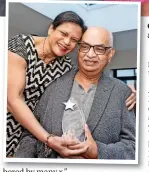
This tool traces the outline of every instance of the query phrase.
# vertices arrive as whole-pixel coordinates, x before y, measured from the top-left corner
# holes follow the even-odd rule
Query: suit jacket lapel
[[[88,126],[91,132],[93,132],[93,131],[101,118],[103,114],[107,104],[112,90],[114,86],[113,82],[111,81],[109,77],[107,77],[104,75],[103,75],[100,80],[97,87],[95,95],[91,109],[90,114],[87,121]]]

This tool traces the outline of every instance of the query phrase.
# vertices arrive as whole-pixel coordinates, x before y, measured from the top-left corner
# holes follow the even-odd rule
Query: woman
[[[47,86],[57,78],[61,76],[67,72],[71,70],[71,59],[66,55],[74,49],[77,43],[80,39],[82,35],[86,28],[83,21],[76,13],[69,11],[60,14],[56,17],[49,29],[47,37],[39,37],[28,35],[18,35],[9,40],[8,67],[8,103],[7,128],[7,156],[12,156],[17,148],[19,140],[23,130],[22,126],[26,128],[42,142],[46,142],[47,136],[49,135],[40,125],[35,118],[33,114],[34,109],[40,97],[43,93]]]
[[[49,136],[48,132],[44,130],[36,119],[33,114],[34,109],[41,96],[45,90],[47,86],[51,83],[57,78],[61,76],[67,72],[71,70],[71,59],[66,55],[72,51],[75,47],[80,39],[86,28],[83,21],[76,13],[69,11],[60,14],[56,17],[49,28],[47,37],[39,37],[28,35],[18,35],[9,40],[8,67],[8,98],[7,129],[7,156],[13,156],[18,147],[20,138],[24,127],[32,133],[39,140],[46,143]],[[128,104],[131,104],[131,97]]]

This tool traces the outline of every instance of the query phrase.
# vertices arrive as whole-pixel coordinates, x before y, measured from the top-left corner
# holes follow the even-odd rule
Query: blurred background
[[[16,3],[12,2],[14,3],[9,3],[9,14],[8,18],[9,22],[9,38],[19,33],[40,35],[41,36],[47,36],[47,32],[50,24],[55,17],[60,13],[64,11],[73,11],[80,15],[84,20],[87,26],[102,26],[106,28],[112,32],[114,37],[114,46],[116,50],[116,53],[112,61],[108,66],[105,71],[109,75],[120,79],[129,85],[136,87],[137,70],[137,56],[140,58],[137,52],[137,46],[139,47],[140,42],[137,42],[137,34],[139,27],[140,21],[140,17],[139,10],[140,6],[136,4],[113,4],[107,3],[103,4],[87,3],[55,3]],[[75,66],[77,64],[77,50],[73,50],[75,51],[71,53],[72,60]]]

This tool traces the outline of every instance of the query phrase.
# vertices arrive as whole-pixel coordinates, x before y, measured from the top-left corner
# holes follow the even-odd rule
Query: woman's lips
[[[63,45],[58,43],[58,44],[60,51],[65,52],[69,49],[68,48],[64,46]]]

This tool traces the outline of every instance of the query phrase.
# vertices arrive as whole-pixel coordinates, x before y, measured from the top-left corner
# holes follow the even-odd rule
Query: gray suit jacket
[[[87,123],[94,139],[98,146],[98,157],[101,159],[135,159],[135,116],[133,111],[128,111],[125,105],[125,101],[132,91],[128,88],[125,84],[118,80],[104,75],[101,78],[97,87],[95,95],[90,113]],[[34,113],[37,118],[40,122],[43,127],[50,133],[60,136],[62,135],[62,118],[65,106],[64,106],[63,102],[66,102],[70,96],[73,83],[74,77],[76,73],[76,69],[72,69],[70,72],[59,78],[48,87],[39,102]],[[20,157],[28,158],[37,157],[44,158],[44,144],[39,141],[32,135],[27,131],[25,131],[20,142],[20,146],[15,156]],[[57,153],[53,151],[49,157],[52,158],[57,158]]]

